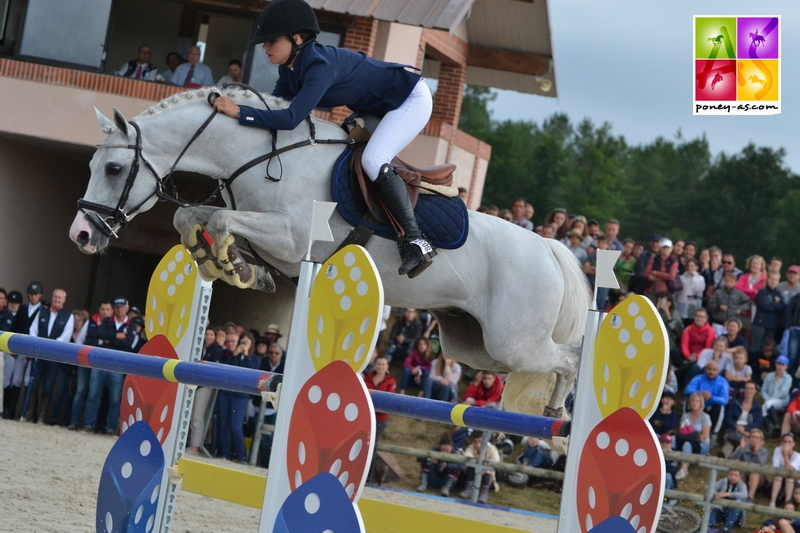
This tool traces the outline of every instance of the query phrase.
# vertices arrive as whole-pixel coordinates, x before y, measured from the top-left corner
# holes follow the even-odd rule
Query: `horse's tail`
[[[553,341],[558,344],[565,344],[579,340],[585,329],[586,314],[590,304],[590,288],[587,279],[573,253],[565,246],[554,239],[545,239],[562,271],[564,282],[564,293],[556,324],[552,336]]]

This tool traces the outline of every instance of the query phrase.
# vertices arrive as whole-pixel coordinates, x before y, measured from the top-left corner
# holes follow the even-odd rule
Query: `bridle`
[[[135,144],[99,144],[96,148],[126,148],[134,151],[134,157],[124,186],[116,207],[111,207],[80,198],[77,203],[79,210],[84,213],[87,221],[109,238],[118,238],[117,231],[121,228],[125,228],[132,217],[149,201],[155,196],[161,201],[171,202],[183,208],[203,206],[212,203],[223,188],[228,192],[232,210],[236,210],[236,204],[231,184],[243,173],[259,163],[267,162],[265,179],[274,182],[281,182],[283,170],[279,154],[301,147],[322,144],[357,144],[353,139],[316,139],[315,127],[309,115],[305,119],[310,129],[310,135],[307,139],[277,149],[277,130],[270,130],[271,140],[271,150],[266,154],[255,158],[241,166],[226,179],[218,179],[218,185],[208,198],[202,202],[185,200],[179,197],[173,175],[178,164],[191,145],[203,132],[217,114],[217,110],[213,109],[210,115],[186,144],[172,165],[166,177],[162,177],[145,157],[142,151],[142,135],[138,124],[132,121],[127,122],[136,131]],[[140,169],[140,160],[157,180],[154,191],[138,204],[126,210],[129,198]],[[237,86],[253,92],[270,111],[269,105],[261,94],[250,86],[240,83],[231,83],[221,87]],[[281,170],[277,178],[270,174],[270,164],[273,158],[277,158]],[[221,95],[215,91],[210,91],[207,102],[213,107],[214,100]],[[171,189],[171,194],[167,193],[167,188]]]

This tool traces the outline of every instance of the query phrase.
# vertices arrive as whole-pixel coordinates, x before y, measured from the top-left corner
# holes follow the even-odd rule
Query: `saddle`
[[[426,168],[413,166],[396,157],[390,162],[396,172],[405,182],[412,205],[416,207],[420,194],[433,194],[447,198],[458,196],[458,190],[452,187],[453,175],[456,168],[456,164],[444,164]],[[358,144],[353,149],[353,154],[350,160],[350,171],[358,185],[367,209],[374,219],[383,224],[391,224],[402,236],[403,230],[378,198],[377,193],[370,180],[364,173],[361,162],[365,144]]]

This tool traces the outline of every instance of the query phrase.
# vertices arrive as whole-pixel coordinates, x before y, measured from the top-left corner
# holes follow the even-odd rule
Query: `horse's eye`
[[[108,175],[115,176],[120,174],[122,170],[122,165],[112,162],[108,162],[105,166],[105,170]]]

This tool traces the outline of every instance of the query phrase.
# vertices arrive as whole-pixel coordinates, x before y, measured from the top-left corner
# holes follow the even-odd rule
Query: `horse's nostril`
[[[77,242],[82,246],[84,246],[89,243],[90,237],[89,233],[86,231],[82,231],[78,234],[77,238]]]

